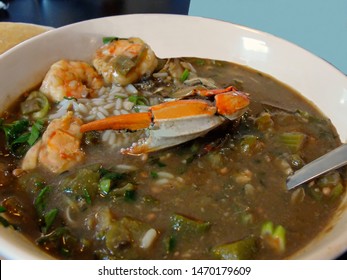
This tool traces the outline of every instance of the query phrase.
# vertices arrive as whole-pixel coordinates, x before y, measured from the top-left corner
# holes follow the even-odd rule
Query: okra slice
[[[253,237],[247,237],[247,238],[239,240],[234,242],[221,245],[218,245],[212,248],[212,254],[216,259],[227,260],[244,260],[253,259],[254,255],[257,250],[257,243],[255,238]]]
[[[203,221],[199,220],[197,220],[178,214],[174,214],[170,217],[171,225],[172,229],[177,232],[181,234],[200,234],[205,232],[208,231],[211,226],[210,222]]]

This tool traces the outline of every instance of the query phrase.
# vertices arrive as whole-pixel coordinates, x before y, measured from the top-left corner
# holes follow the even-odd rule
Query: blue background
[[[189,15],[206,17],[223,20],[267,32],[285,39],[302,47],[319,56],[327,61],[346,74],[347,74],[347,0],[191,0],[189,11]]]

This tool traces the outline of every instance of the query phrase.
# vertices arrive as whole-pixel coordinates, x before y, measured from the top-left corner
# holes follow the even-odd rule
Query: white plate
[[[123,37],[138,36],[145,40],[160,57],[191,56],[225,60],[248,66],[269,74],[300,92],[315,104],[331,119],[343,141],[347,140],[347,79],[345,75],[323,60],[295,45],[269,34],[225,22],[203,18],[174,15],[144,14],[131,15],[102,18],[83,22],[52,30],[27,41],[13,48],[0,57],[0,83],[1,87],[0,100],[2,106],[6,106],[25,90],[29,89],[39,83],[50,65],[58,59],[74,59],[89,60],[104,36],[116,36]],[[347,249],[347,212],[341,207],[340,214],[336,218],[332,229],[322,236],[314,241],[309,246],[293,257],[297,259],[305,258],[312,259],[330,259],[336,257]],[[47,257],[22,239],[20,242],[0,226],[0,254],[7,258],[17,258],[22,259]],[[344,209],[347,203],[345,196]]]

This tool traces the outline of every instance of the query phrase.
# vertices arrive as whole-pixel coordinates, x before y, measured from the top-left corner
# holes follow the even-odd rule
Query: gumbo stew
[[[340,202],[345,190],[345,174],[340,170],[333,171],[292,191],[286,191],[286,177],[307,163],[341,144],[331,122],[311,104],[292,89],[267,75],[246,67],[227,62],[201,58],[178,58],[158,59],[148,45],[138,38],[123,39],[106,38],[90,62],[60,60],[53,64],[41,84],[36,89],[26,91],[12,106],[2,113],[0,143],[0,223],[19,231],[43,250],[59,259],[281,259],[290,257],[306,245],[324,229]],[[157,104],[179,100],[207,101],[214,106],[215,95],[201,96],[197,92],[216,91],[230,86],[233,93],[241,93],[249,99],[249,106],[230,120],[221,115],[223,122],[203,135],[178,144],[133,156],[123,151],[141,138],[146,138],[151,130],[158,130],[151,115],[148,127],[111,129],[113,115],[127,116],[124,120],[131,122]],[[188,125],[195,116],[188,116],[183,120],[174,119],[173,126],[178,136],[193,128]],[[80,128],[89,123],[96,124],[96,128],[84,131]],[[102,120],[107,127],[98,129],[97,120]]]

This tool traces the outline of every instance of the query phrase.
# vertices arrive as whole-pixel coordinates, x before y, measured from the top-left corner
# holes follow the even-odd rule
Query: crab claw
[[[80,129],[81,133],[94,130],[106,130],[110,129],[117,130],[136,130],[148,128],[151,124],[151,112],[144,112],[142,113],[137,113],[120,115],[108,117],[104,119],[97,120],[86,124],[83,124]]]
[[[220,116],[216,115],[216,109],[210,102],[201,100],[179,100],[161,104],[151,107],[151,111],[153,116],[153,126],[147,132],[147,139],[141,139],[130,147],[120,151],[124,154],[138,155],[155,151],[174,146],[196,138],[205,134],[209,131],[218,126],[224,122],[224,118]]]
[[[224,89],[212,90],[199,94],[208,97],[213,96],[215,101],[211,102],[207,100],[197,99],[186,99],[167,102],[150,107],[149,112],[141,113],[128,114],[110,117],[85,124],[81,126],[81,132],[93,130],[104,130],[108,129],[125,130],[130,130],[147,129],[147,138],[141,139],[130,147],[121,150],[122,154],[138,155],[155,151],[180,144],[196,138],[203,135],[222,124],[226,119],[233,120],[241,116],[247,109],[249,104],[249,100],[246,94],[237,91],[232,87]]]

